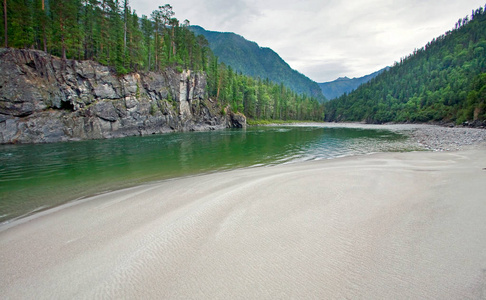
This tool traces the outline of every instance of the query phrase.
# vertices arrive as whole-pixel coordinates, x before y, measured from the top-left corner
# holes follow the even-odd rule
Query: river
[[[95,194],[149,182],[231,169],[264,166],[310,160],[330,159],[344,156],[386,151],[406,151],[405,136],[391,131],[353,128],[292,127],[252,127],[245,130],[230,129],[221,131],[174,133],[141,137],[46,144],[18,145],[0,145],[0,222],[4,222],[70,201]]]

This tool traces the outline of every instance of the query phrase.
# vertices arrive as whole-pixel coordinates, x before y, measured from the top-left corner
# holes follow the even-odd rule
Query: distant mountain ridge
[[[234,33],[209,31],[199,26],[191,26],[190,29],[197,35],[203,35],[208,41],[211,49],[218,58],[222,62],[245,75],[267,79],[277,83],[281,83],[288,87],[298,94],[306,94],[317,98],[321,100],[325,100],[319,85],[304,75],[293,69],[275,52],[269,48],[260,47],[257,43],[249,41],[243,37]]]
[[[347,94],[353,91],[361,85],[369,81],[389,68],[390,67],[385,68],[368,75],[362,77],[356,78],[341,77],[335,80],[330,82],[318,83],[325,97],[330,100],[337,98],[343,95],[343,94]]]
[[[353,121],[373,123],[400,122],[430,122],[464,124],[481,127],[486,125],[486,8],[480,7],[470,15],[460,19],[451,30],[427,43],[424,47],[415,50],[412,54],[403,58],[388,70],[349,94],[330,101],[325,104],[325,120],[330,121]]]

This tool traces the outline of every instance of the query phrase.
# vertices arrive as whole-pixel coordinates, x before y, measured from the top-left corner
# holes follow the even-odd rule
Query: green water
[[[232,130],[205,132],[176,133],[143,137],[133,137],[118,139],[31,145],[0,145],[0,223],[38,210],[54,206],[72,200],[102,192],[158,180],[244,167],[285,163],[317,159],[325,159],[381,151],[399,150],[405,137],[388,131],[339,128],[296,127],[258,127],[245,130]]]

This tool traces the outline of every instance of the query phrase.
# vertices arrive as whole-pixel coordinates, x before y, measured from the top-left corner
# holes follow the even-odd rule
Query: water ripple
[[[21,215],[43,206],[53,206],[63,202],[108,190],[112,190],[151,181],[251,166],[263,166],[313,160],[319,160],[384,151],[399,151],[404,148],[400,143],[406,138],[398,134],[383,130],[368,130],[344,128],[280,127],[258,127],[245,130],[230,130],[211,132],[187,133],[176,133],[143,137],[133,137],[118,139],[32,145],[0,145],[0,210],[2,214],[0,221]]]

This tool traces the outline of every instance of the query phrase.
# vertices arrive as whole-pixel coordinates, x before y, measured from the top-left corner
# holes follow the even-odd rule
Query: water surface
[[[405,150],[403,142],[406,138],[399,134],[384,130],[341,128],[297,127],[253,127],[246,130],[230,130],[206,132],[175,133],[142,137],[131,137],[118,139],[27,145],[0,145],[0,223],[11,219],[72,200],[98,193],[153,181],[237,168],[288,163],[307,160],[324,159],[382,151],[400,151]]]

